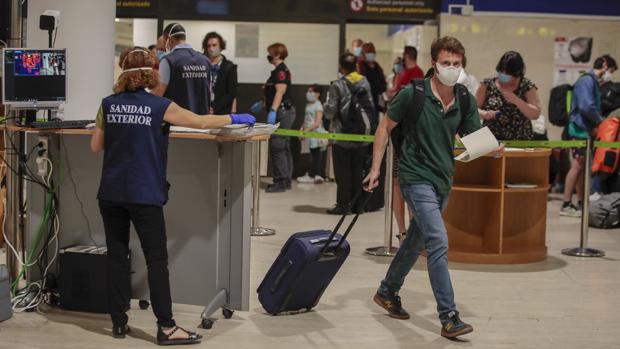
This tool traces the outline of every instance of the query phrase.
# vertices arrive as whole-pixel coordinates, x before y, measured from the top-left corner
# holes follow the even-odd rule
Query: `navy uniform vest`
[[[103,99],[102,104],[104,123],[104,156],[102,173],[98,196],[99,200],[113,201],[118,202],[162,206],[168,201],[168,185],[166,179],[168,136],[167,128],[163,126],[165,113],[171,101],[165,98],[153,95],[141,89],[135,92],[128,92],[112,95]]]
[[[208,114],[210,97],[209,94],[209,61],[204,55],[190,48],[177,48],[163,58],[168,61],[170,68],[170,79],[164,96],[175,102],[182,107],[200,115]]]

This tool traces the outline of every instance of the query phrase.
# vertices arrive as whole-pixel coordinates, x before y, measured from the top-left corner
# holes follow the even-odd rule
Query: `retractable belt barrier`
[[[576,248],[562,250],[563,254],[580,257],[600,257],[604,256],[604,252],[599,250],[593,249],[587,247],[588,234],[588,217],[591,169],[591,154],[593,147],[609,148],[620,149],[620,142],[608,142],[585,140],[557,140],[527,141],[505,140],[507,141],[499,141],[507,147],[520,148],[587,148],[586,155],[586,170],[584,173],[584,205],[582,210],[581,239],[580,246]],[[273,133],[276,135],[290,137],[325,139],[339,141],[360,142],[373,143],[375,138],[373,135],[342,134],[332,133],[306,132],[306,131],[286,129],[278,129]],[[392,236],[391,217],[391,205],[386,205],[386,222],[385,241],[385,246],[367,249],[367,253],[376,255],[393,256],[393,249],[391,243]],[[390,192],[391,182],[386,181],[386,192]],[[391,165],[387,169],[387,177],[391,179]],[[386,200],[391,200],[391,195],[386,195]],[[377,250],[381,250],[382,254],[375,254]],[[457,144],[461,145],[457,140]]]
[[[328,139],[328,140],[341,141],[360,142],[373,143],[375,139],[374,135],[345,134],[337,133],[328,133],[312,132],[288,129],[278,129],[272,134],[281,136],[303,138]],[[586,140],[556,140],[528,141],[506,140],[500,142],[508,147],[525,148],[586,148]],[[595,141],[593,143],[594,147],[613,148],[620,149],[620,142],[609,142]]]

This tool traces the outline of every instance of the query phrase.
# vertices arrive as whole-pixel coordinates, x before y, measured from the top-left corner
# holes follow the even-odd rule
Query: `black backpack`
[[[601,91],[601,107],[602,115],[605,117],[609,116],[612,112],[619,108],[620,108],[620,82],[607,82],[600,87]]]
[[[415,137],[416,133],[415,128],[424,108],[425,98],[425,85],[423,79],[414,79],[411,83],[413,86],[413,101],[410,113],[400,122],[394,128],[391,133],[391,138],[394,150],[399,158],[402,154],[402,146],[407,136]],[[454,87],[456,100],[460,105],[461,120],[457,132],[461,136],[463,136],[462,128],[465,120],[467,111],[470,109],[470,97],[467,88],[463,85],[457,83]],[[422,162],[423,158],[420,154],[421,150],[419,146],[419,142],[416,141],[416,155]]]
[[[349,134],[355,134],[368,135],[373,133],[374,129],[376,129],[376,113],[368,93],[363,87],[355,85],[346,80],[344,80],[351,94],[351,100],[346,115],[341,115],[342,125],[342,133]]]
[[[573,85],[566,84],[562,84],[551,89],[548,108],[549,110],[549,121],[554,125],[561,127],[567,126],[570,120],[570,115],[572,111]],[[586,75],[592,77],[590,74],[582,74],[579,79]]]
[[[561,127],[567,126],[570,119],[570,116],[572,101],[573,86],[569,84],[562,84],[551,89],[548,108],[549,110],[549,121],[554,125]]]

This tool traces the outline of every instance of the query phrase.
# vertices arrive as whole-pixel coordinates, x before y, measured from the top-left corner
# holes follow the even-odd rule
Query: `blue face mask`
[[[168,53],[162,50],[156,50],[156,57],[158,61],[161,61],[167,54]]]
[[[354,56],[359,57],[361,54],[361,47],[355,47],[353,51]]]
[[[376,57],[375,58],[375,53],[366,53],[365,56],[366,61],[369,62],[374,62]]]
[[[402,69],[404,69],[402,64],[398,63],[393,65],[393,70],[395,74],[398,74],[404,70]]]
[[[511,81],[512,77],[513,76],[500,72],[498,72],[498,79],[500,83],[505,84],[509,83]]]

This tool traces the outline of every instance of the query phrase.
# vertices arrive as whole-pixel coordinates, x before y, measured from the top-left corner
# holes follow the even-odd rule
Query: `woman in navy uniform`
[[[269,110],[267,119],[267,123],[274,124],[279,121],[281,129],[291,129],[296,117],[296,113],[290,93],[290,87],[292,78],[290,71],[284,62],[288,55],[287,49],[285,45],[280,43],[274,43],[267,48],[268,54],[267,59],[275,68],[264,86],[265,105]],[[275,135],[270,138],[269,143],[270,154],[273,165],[273,184],[269,185],[266,190],[268,192],[283,192],[287,189],[290,189],[293,169],[293,159],[290,147],[290,138]]]
[[[97,116],[97,125],[91,138],[91,149],[95,152],[104,151],[103,169],[98,195],[99,205],[104,225],[108,255],[109,304],[113,325],[113,337],[124,338],[128,331],[126,310],[130,299],[129,228],[132,221],[138,234],[147,264],[149,285],[152,307],[158,323],[157,343],[161,345],[199,343],[202,336],[177,327],[172,315],[168,267],[168,260],[163,205],[168,201],[168,187],[166,176],[168,134],[166,125],[171,124],[194,128],[211,128],[233,124],[254,123],[254,117],[248,114],[216,115],[200,117],[165,98],[154,95],[146,91],[158,85],[158,73],[152,70],[155,60],[154,54],[143,48],[136,47],[121,53],[119,64],[123,70],[114,89],[115,94],[104,98]]]

